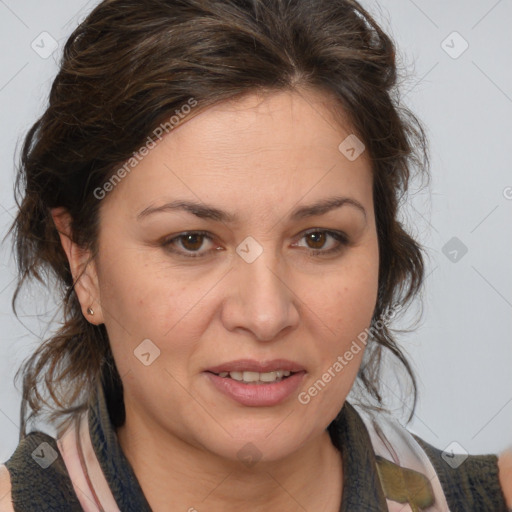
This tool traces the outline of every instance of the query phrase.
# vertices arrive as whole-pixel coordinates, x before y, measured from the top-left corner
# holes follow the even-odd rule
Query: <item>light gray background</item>
[[[388,0],[384,1],[366,0],[362,3],[375,15],[398,43],[401,61],[408,75],[403,84],[404,100],[422,120],[430,136],[433,178],[430,196],[426,190],[413,196],[404,215],[414,234],[428,249],[424,318],[417,330],[400,338],[409,355],[420,381],[420,397],[416,415],[409,428],[442,450],[454,440],[471,453],[499,452],[512,443],[512,174],[509,161],[512,144],[512,0]],[[15,212],[13,196],[14,155],[21,138],[43,110],[65,39],[98,1],[70,0],[0,0],[0,39],[2,47],[2,65],[0,71],[1,136],[0,201],[0,234],[4,236]],[[26,298],[21,325],[12,312],[10,303],[14,287],[15,270],[9,242],[0,247],[0,462],[8,458],[17,444],[20,395],[13,383],[14,373],[23,359],[48,332],[46,323],[55,312],[50,298],[41,290]],[[48,32],[60,45],[51,57],[44,59],[30,47],[34,40],[41,46],[41,32]],[[443,247],[455,236],[469,251],[455,262],[443,253]],[[397,393],[391,378],[385,389],[391,398]],[[453,246],[444,250],[453,259]],[[459,55],[467,41],[467,50]]]

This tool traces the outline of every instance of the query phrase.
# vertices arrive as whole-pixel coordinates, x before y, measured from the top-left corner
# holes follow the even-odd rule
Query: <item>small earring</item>
[[[87,309],[87,313],[92,316],[93,314],[94,316],[94,309],[93,311],[92,307],[88,307]]]

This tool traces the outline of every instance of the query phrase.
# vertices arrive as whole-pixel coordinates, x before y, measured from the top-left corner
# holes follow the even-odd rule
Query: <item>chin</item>
[[[258,462],[271,462],[285,459],[299,450],[316,435],[321,436],[324,430],[320,425],[317,429],[294,417],[294,412],[278,415],[270,416],[258,423],[254,418],[241,419],[240,417],[232,422],[223,423],[223,429],[221,435],[218,428],[209,429],[208,433],[204,432],[199,441],[203,448],[221,458],[235,462],[240,462],[249,469],[256,466]],[[212,437],[212,432],[216,433]]]
[[[231,439],[225,443],[220,444],[216,441],[212,440],[212,444],[206,447],[211,452],[227,461],[240,463],[242,468],[252,469],[256,467],[261,463],[275,462],[284,460],[298,450],[302,445],[305,440],[294,439],[286,435],[282,435],[269,439],[264,436],[258,437],[247,437],[243,439]]]

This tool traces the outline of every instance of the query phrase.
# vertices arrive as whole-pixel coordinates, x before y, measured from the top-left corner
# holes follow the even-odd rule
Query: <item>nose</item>
[[[242,330],[249,331],[253,337],[260,341],[272,341],[279,337],[284,330],[292,330],[297,327],[300,318],[299,311],[299,300],[293,291],[293,285],[290,281],[290,276],[278,256],[271,254],[271,250],[264,250],[262,254],[250,264],[242,258],[236,258],[235,267],[230,273],[229,294],[223,303],[222,314],[222,320],[225,327],[230,331]]]

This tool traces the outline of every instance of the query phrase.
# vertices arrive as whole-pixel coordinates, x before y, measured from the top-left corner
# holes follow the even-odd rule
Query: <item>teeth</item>
[[[223,372],[219,373],[219,377],[229,377],[236,381],[248,383],[269,382],[274,382],[282,380],[283,377],[288,377],[291,373],[290,371],[280,370],[275,371],[267,372],[262,373],[250,371],[242,371]]]

